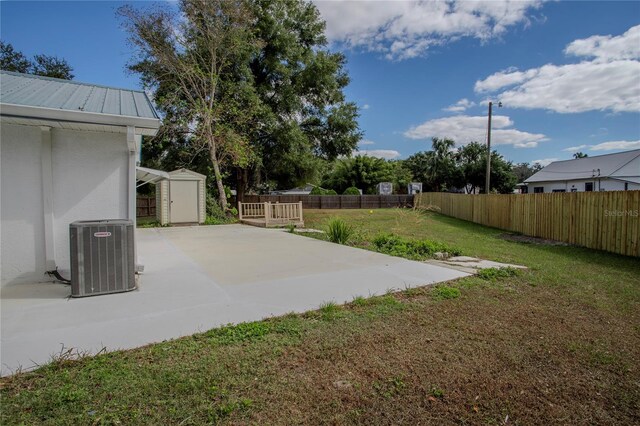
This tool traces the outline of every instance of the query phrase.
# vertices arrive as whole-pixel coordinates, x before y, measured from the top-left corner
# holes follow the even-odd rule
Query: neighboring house
[[[570,160],[553,162],[524,181],[527,186],[527,192],[532,193],[602,191],[640,190],[640,149],[636,150]]]
[[[44,272],[58,268],[68,277],[70,259],[69,223],[79,220],[114,219],[136,219],[136,164],[143,135],[155,135],[161,123],[150,101],[144,92],[120,89],[37,76],[1,71],[0,76],[0,162],[1,198],[0,202],[1,272],[2,286],[15,283],[49,281]]]
[[[270,192],[270,195],[309,195],[310,193],[316,185],[311,184],[307,184],[304,186],[298,187],[287,190],[275,190]]]

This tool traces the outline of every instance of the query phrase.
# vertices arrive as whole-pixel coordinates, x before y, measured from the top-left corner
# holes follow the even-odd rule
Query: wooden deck
[[[240,220],[241,223],[253,226],[269,228],[273,228],[284,227],[291,225],[297,228],[301,228],[305,226],[303,221],[289,221],[281,223],[276,223],[272,221],[267,225],[265,218],[246,218]]]
[[[246,203],[238,202],[239,222],[254,226],[270,228],[274,228],[291,226],[300,227],[304,227],[302,203],[273,203],[269,202],[259,203]]]

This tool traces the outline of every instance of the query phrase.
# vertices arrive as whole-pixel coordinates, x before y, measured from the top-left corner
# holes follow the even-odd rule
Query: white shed
[[[0,184],[1,282],[2,286],[51,280],[44,272],[58,268],[68,277],[70,265],[69,224],[77,220],[130,219],[136,221],[136,162],[139,157],[142,135],[156,135],[161,122],[144,92],[114,88],[24,74],[0,71]]]
[[[182,168],[169,173],[169,179],[162,180],[156,184],[156,212],[158,221],[163,225],[169,224],[204,223],[206,218],[206,176],[187,169]]]

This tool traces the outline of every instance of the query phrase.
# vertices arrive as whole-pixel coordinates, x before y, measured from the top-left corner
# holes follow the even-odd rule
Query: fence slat
[[[415,195],[414,204],[416,208],[432,209],[446,215],[501,229],[521,233],[525,235],[560,241],[591,248],[632,256],[640,257],[640,191],[608,191],[606,192],[552,193],[544,194],[472,195],[445,193],[424,193]]]

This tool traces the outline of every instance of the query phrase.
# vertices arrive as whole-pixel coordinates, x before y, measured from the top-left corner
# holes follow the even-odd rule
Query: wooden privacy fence
[[[137,196],[136,203],[136,217],[156,217],[156,196]]]
[[[640,256],[640,191],[607,191],[601,192],[546,193],[537,194],[483,195],[473,195],[442,193],[423,193],[415,196],[415,204],[417,208],[433,208],[443,214],[489,226],[523,234],[631,256]]]
[[[273,203],[269,202],[255,203],[248,203],[238,202],[238,208],[239,220],[244,223],[260,226],[273,227],[291,224],[303,226],[303,207],[302,202],[294,203]]]
[[[325,195],[321,196],[309,195],[245,195],[243,203],[258,203],[262,202],[283,203],[295,203],[302,202],[303,207],[309,209],[367,209],[380,208],[409,207],[413,205],[414,195]]]

